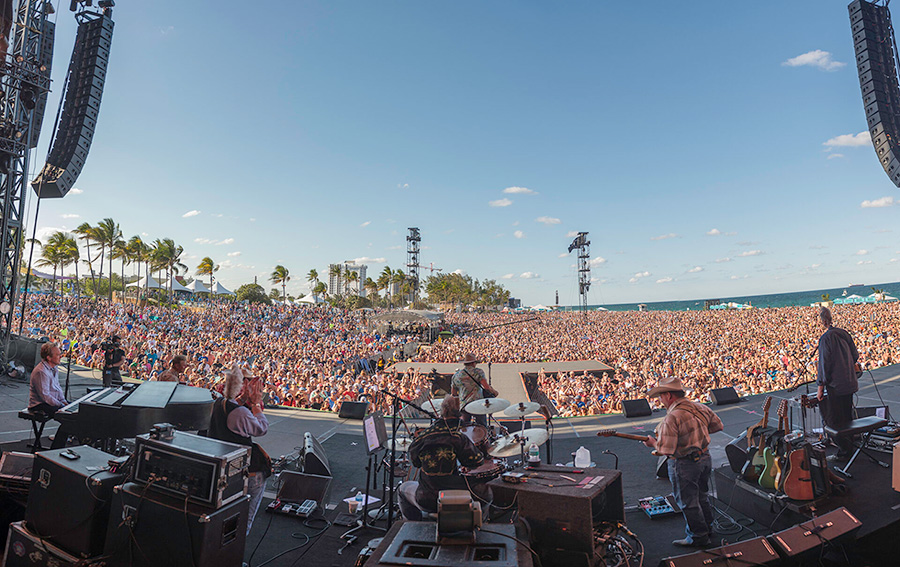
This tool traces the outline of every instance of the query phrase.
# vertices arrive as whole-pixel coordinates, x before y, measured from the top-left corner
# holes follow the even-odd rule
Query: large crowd
[[[591,415],[621,411],[621,400],[640,397],[663,376],[678,376],[688,385],[691,398],[705,401],[711,389],[731,385],[746,395],[777,390],[815,378],[815,348],[821,331],[816,322],[816,310],[807,306],[733,311],[547,313],[526,315],[499,313],[447,313],[443,325],[456,333],[411,356],[411,360],[428,363],[457,362],[470,352],[491,363],[600,360],[615,370],[605,375],[540,371],[537,383],[562,416]],[[189,367],[181,378],[191,385],[219,389],[223,371],[235,361],[251,365],[265,378],[268,404],[337,412],[343,400],[365,400],[389,414],[391,399],[378,393],[384,388],[406,399],[422,399],[430,394],[431,376],[414,371],[398,374],[390,368],[393,358],[381,354],[399,352],[414,336],[378,333],[369,323],[370,313],[329,308],[307,308],[219,303],[171,308],[89,302],[44,295],[30,298],[26,311],[25,334],[46,337],[71,347],[75,363],[94,369],[98,379],[103,365],[103,344],[113,333],[121,338],[129,376],[150,381],[168,367],[176,354],[186,355]],[[877,368],[900,361],[900,303],[885,303],[834,307],[835,324],[848,330],[856,341],[864,368]]]

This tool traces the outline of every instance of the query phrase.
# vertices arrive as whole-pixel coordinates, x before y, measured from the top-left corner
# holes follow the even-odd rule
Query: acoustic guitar
[[[788,457],[788,470],[784,480],[783,489],[784,493],[790,498],[796,500],[811,500],[815,498],[810,469],[810,465],[805,445],[791,451]]]
[[[780,449],[783,442],[786,425],[785,421],[787,413],[787,400],[782,400],[779,404],[776,413],[778,417],[778,426],[776,432],[769,437],[769,443],[763,450],[763,457],[765,464],[762,472],[760,475],[758,482],[762,488],[773,489],[777,486],[777,477],[781,475]]]

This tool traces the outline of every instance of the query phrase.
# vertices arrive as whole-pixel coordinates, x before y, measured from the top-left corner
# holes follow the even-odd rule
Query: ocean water
[[[712,297],[678,301],[654,302],[646,302],[647,310],[658,311],[669,311],[702,310],[707,299],[718,299],[722,303],[732,302],[746,304],[750,304],[755,308],[760,308],[794,306],[806,306],[822,300],[822,295],[828,293],[831,300],[841,297],[846,289],[846,295],[855,294],[864,297],[873,293],[872,288],[880,289],[888,295],[900,298],[900,282],[879,284],[868,284],[857,286],[772,294],[749,296],[721,297]],[[604,304],[601,306],[611,311],[638,311],[638,303],[625,303],[623,304]],[[602,305],[590,305],[589,309],[593,310]],[[564,308],[578,310],[578,306]]]

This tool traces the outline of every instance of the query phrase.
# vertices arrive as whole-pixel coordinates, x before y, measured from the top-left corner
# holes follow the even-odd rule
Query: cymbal
[[[510,401],[500,398],[486,398],[477,400],[476,400],[467,404],[464,409],[467,413],[475,415],[489,415],[503,410],[510,406]]]
[[[510,417],[522,417],[537,412],[540,408],[540,404],[533,402],[519,402],[518,404],[512,405],[504,410],[503,411],[503,415]]]
[[[398,451],[408,451],[413,441],[413,440],[407,437],[396,437],[394,443],[395,441],[395,449]],[[384,448],[391,449],[392,443],[392,439],[388,439]]]
[[[435,413],[440,413],[441,408],[444,398],[439,398],[426,401],[422,405],[423,409]]]
[[[516,456],[521,453],[521,442],[524,438],[524,445],[526,450],[533,443],[539,446],[546,442],[549,438],[549,434],[546,429],[540,428],[527,429],[523,432],[517,432],[501,437],[489,446],[488,451],[489,455],[500,458]]]

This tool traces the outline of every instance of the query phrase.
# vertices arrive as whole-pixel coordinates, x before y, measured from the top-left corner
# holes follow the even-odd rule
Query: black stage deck
[[[598,469],[621,469],[627,526],[642,540],[646,554],[643,565],[655,566],[664,557],[684,553],[670,543],[683,536],[684,520],[678,515],[651,520],[636,506],[639,498],[669,494],[670,482],[655,477],[656,459],[640,442],[594,435],[600,428],[644,434],[651,431],[663,414],[655,413],[651,417],[629,420],[617,415],[597,418],[559,419],[553,421],[550,463],[567,463],[579,445],[588,448]],[[366,480],[366,456],[360,421],[339,420],[336,416],[300,410],[268,410],[270,433],[260,440],[274,457],[287,453],[300,444],[305,431],[312,431],[322,441],[334,478],[324,512],[329,521],[348,507],[342,500],[362,489]],[[356,541],[346,549],[340,535],[349,528],[328,526],[320,520],[306,521],[264,513],[265,501],[247,542],[245,558],[252,566],[352,566],[368,540],[382,536],[378,530],[363,530]],[[847,480],[848,495],[833,498],[832,506],[845,506],[864,522],[859,534],[862,541],[857,550],[871,554],[861,559],[850,557],[854,565],[889,565],[872,556],[872,552],[892,552],[898,548],[900,532],[900,494],[891,489],[891,469],[882,469],[864,459],[853,465],[854,478]],[[736,510],[734,485],[725,483],[715,503],[717,510],[717,542],[733,542],[771,533],[771,521],[754,521]],[[725,424],[725,432],[713,435],[711,451],[715,468],[725,465],[724,447],[750,425],[758,421],[764,396],[755,396],[736,404],[714,408]],[[883,402],[900,415],[900,364],[865,375],[860,384],[857,406],[878,406]],[[2,450],[22,450],[28,435],[28,424],[12,417],[23,406],[28,387],[24,384],[16,388],[0,388],[0,425],[6,425]],[[772,415],[779,399],[792,397],[794,393],[776,392]],[[82,385],[96,380],[82,376]],[[547,461],[547,446],[541,456]],[[270,494],[277,488],[271,483]],[[382,497],[379,489],[373,496]],[[873,385],[877,381],[879,393]],[[377,483],[381,487],[380,472]]]

